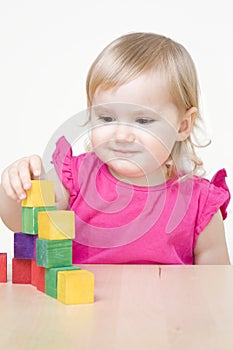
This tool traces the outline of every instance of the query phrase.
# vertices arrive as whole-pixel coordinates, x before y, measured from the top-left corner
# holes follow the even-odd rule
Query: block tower
[[[74,212],[66,210],[57,210],[55,203],[54,182],[47,180],[32,180],[32,184],[31,189],[27,191],[27,195],[26,199],[22,201],[22,232],[18,232],[14,233],[14,257],[12,260],[12,283],[17,283],[32,284],[39,290],[54,298],[56,298],[65,304],[77,304],[92,303],[94,300],[94,274],[88,271],[80,269],[79,267],[72,265],[72,240],[75,236],[75,227]]]

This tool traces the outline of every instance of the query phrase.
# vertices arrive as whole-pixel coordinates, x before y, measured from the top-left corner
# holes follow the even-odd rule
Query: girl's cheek
[[[109,135],[104,131],[104,128],[96,128],[91,131],[91,143],[93,148],[95,148],[105,144],[108,140],[109,139]]]
[[[106,142],[108,142],[114,140],[115,130],[115,126],[105,125],[103,126],[98,126],[92,129],[91,134],[91,139],[92,143],[98,145],[98,146],[106,144]]]
[[[99,137],[100,136],[95,133],[92,133],[91,138],[91,142],[93,150],[99,146],[101,141]]]

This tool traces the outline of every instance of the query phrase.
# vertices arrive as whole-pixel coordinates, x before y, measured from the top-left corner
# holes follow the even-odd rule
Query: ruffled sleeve
[[[74,158],[72,154],[72,149],[69,143],[63,135],[62,137],[60,137],[56,143],[56,147],[54,152],[52,156],[52,162],[57,173],[62,183],[69,192],[70,196],[72,196],[76,195],[77,191],[77,189],[74,182],[73,165],[73,160]]]
[[[230,192],[225,179],[227,176],[225,169],[221,169],[214,175],[211,181],[205,180],[204,186],[200,189],[199,207],[199,211],[197,219],[196,234],[200,234],[208,224],[211,220],[214,215],[220,209],[224,220],[227,216],[227,207],[230,201]]]

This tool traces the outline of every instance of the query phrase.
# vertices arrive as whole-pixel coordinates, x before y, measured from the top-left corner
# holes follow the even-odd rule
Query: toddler
[[[204,178],[203,165],[195,151],[196,134],[202,120],[199,111],[198,81],[194,64],[189,54],[182,45],[166,37],[151,33],[132,33],[120,37],[108,45],[95,60],[89,71],[86,84],[88,107],[88,132],[90,140],[89,151],[77,156],[73,156],[71,146],[64,135],[57,140],[52,159],[54,168],[47,174],[43,174],[42,159],[36,155],[25,157],[13,163],[3,172],[0,191],[1,213],[2,220],[12,231],[19,231],[21,227],[21,214],[20,201],[25,198],[27,189],[31,186],[31,179],[45,178],[53,179],[55,183],[56,201],[58,209],[67,209],[75,211],[76,229],[76,237],[73,243],[73,263],[146,264],[229,264],[229,258],[226,244],[223,221],[226,217],[226,209],[230,199],[230,195],[225,181],[226,173],[224,169],[218,171],[211,181]]]

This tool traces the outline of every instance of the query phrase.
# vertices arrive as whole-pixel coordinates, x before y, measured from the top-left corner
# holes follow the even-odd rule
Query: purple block
[[[38,236],[39,235],[35,235],[25,234],[21,232],[16,232],[18,233],[14,233],[14,256],[15,258],[24,259],[36,259],[36,240]]]

